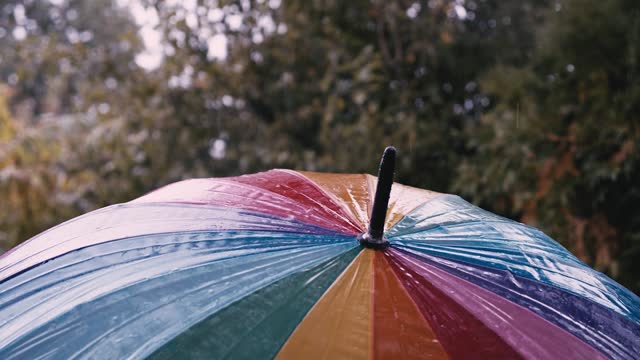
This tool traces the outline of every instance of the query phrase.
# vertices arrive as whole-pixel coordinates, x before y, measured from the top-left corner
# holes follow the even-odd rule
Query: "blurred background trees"
[[[4,250],[61,221],[105,205],[126,201],[164,184],[185,178],[233,175],[279,167],[338,172],[374,172],[383,146],[393,144],[401,150],[397,181],[438,191],[458,193],[490,210],[542,228],[585,261],[640,293],[640,173],[639,84],[640,4],[631,0],[561,0],[551,1],[445,0],[411,1],[353,0],[174,1],[144,0],[6,0],[0,6],[0,243]]]

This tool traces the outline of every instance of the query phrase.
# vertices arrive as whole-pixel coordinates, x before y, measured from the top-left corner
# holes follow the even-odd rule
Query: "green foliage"
[[[159,18],[154,28],[162,34],[160,66],[145,70],[135,61],[144,48],[137,24],[128,10],[109,0],[22,1],[10,0],[0,4],[0,81],[4,82],[0,114],[0,241],[5,249],[61,221],[105,205],[129,200],[164,184],[184,178],[233,175],[279,167],[338,172],[373,172],[385,144],[400,147],[399,182],[446,192],[457,192],[488,209],[540,227],[589,263],[614,276],[635,291],[640,291],[638,260],[640,252],[639,127],[640,89],[637,78],[640,37],[639,8],[632,0],[500,1],[495,0],[374,1],[257,1],[201,0],[184,2],[147,0],[133,1]],[[223,50],[211,40],[218,36],[229,42]]]
[[[640,157],[637,150],[640,140],[638,111],[640,103],[640,87],[638,83],[639,5],[628,1],[575,0],[564,2],[561,12],[551,11],[539,41],[540,45],[527,65],[522,67],[499,67],[484,75],[483,88],[497,100],[496,105],[482,117],[481,121],[468,127],[469,145],[475,154],[462,162],[455,188],[488,207],[538,226],[565,244],[582,259],[617,278],[637,292],[640,288],[637,258],[640,251],[638,236],[640,229]]]

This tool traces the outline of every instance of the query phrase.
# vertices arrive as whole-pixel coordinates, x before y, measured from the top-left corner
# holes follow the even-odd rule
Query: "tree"
[[[186,178],[234,175],[277,167],[340,172],[373,172],[384,145],[395,144],[400,150],[398,181],[443,192],[460,192],[489,210],[539,226],[585,260],[640,292],[634,260],[640,256],[638,197],[638,48],[639,41],[638,6],[630,0],[502,1],[495,0],[365,1],[194,0],[185,2],[153,0],[135,2],[158,19],[156,29],[162,33],[162,61],[156,69],[142,69],[135,60],[143,48],[132,14],[111,0],[38,2],[9,0],[0,7],[0,75],[9,86],[4,95],[11,114],[0,115],[0,204],[11,204],[0,209],[0,230],[10,246],[56,223],[95,208],[131,199],[164,184]]]
[[[228,156],[209,165],[220,175],[231,167],[243,172],[274,167],[289,167],[328,171],[369,172],[376,164],[382,148],[389,144],[403,144],[399,173],[401,181],[445,191],[454,178],[459,157],[465,154],[463,123],[481,112],[488,101],[478,95],[475,78],[496,62],[490,54],[501,45],[518,44],[503,52],[505,61],[526,61],[531,34],[525,30],[538,20],[536,6],[501,6],[499,2],[469,2],[468,11],[456,1],[409,2],[355,1],[290,1],[281,3],[273,1],[222,2],[215,8],[207,1],[199,1],[190,10],[162,1],[147,1],[158,13],[171,51],[159,72],[164,78],[188,73],[192,80],[189,86],[174,88],[171,108],[180,109],[184,99],[189,106],[175,115],[175,122],[203,129],[201,139],[189,141],[191,145],[205,150],[212,139],[221,138],[227,145]],[[211,38],[223,35],[228,41],[228,55],[223,59],[211,58]],[[494,15],[515,19],[507,25],[495,23]],[[502,29],[518,28],[517,34],[505,39]],[[218,119],[213,123],[205,114]]]
[[[461,165],[456,187],[487,207],[538,226],[566,245],[583,260],[608,273],[635,291],[640,291],[637,257],[640,253],[640,193],[636,185],[640,183],[640,157],[637,150],[640,140],[638,113],[640,102],[640,87],[637,82],[640,39],[639,7],[635,2],[620,0],[614,1],[572,0],[560,3],[547,14],[547,24],[537,36],[538,45],[531,62],[519,67],[499,66],[486,75],[481,83],[483,91],[491,95],[496,104],[481,120],[468,126],[469,146],[475,154]]]
[[[0,59],[0,74],[9,86],[0,85],[0,244],[6,249],[64,220],[112,202],[125,200],[133,195],[131,191],[135,182],[120,176],[120,184],[108,184],[109,175],[120,168],[122,174],[129,175],[130,163],[113,165],[119,155],[127,151],[123,119],[109,115],[111,95],[116,92],[113,84],[126,83],[127,75],[135,71],[134,57],[140,46],[136,27],[127,11],[106,0],[88,2],[71,0],[62,2],[22,1],[4,1],[0,7],[0,45],[3,50]],[[112,187],[107,195],[117,194],[121,196],[105,196],[103,186]]]

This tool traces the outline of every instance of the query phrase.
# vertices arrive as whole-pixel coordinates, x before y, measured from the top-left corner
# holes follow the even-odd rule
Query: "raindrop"
[[[104,115],[105,114],[109,112],[110,108],[109,104],[105,103],[100,103],[97,108],[99,113]]]
[[[78,42],[79,42],[80,38],[79,33],[73,28],[70,27],[65,30],[65,34],[70,43],[74,44]]]
[[[78,13],[75,9],[71,9],[66,12],[66,16],[67,20],[72,21],[76,20],[78,17]]]
[[[463,20],[467,18],[467,12],[463,5],[456,4],[454,8],[455,14],[458,18]]]
[[[264,40],[264,36],[259,32],[254,32],[252,36],[252,39],[253,43],[258,44],[262,43]]]
[[[222,102],[224,106],[228,107],[232,106],[233,102],[233,98],[229,95],[224,95],[222,98]]]
[[[169,45],[165,45],[163,49],[164,50],[164,54],[169,57],[174,55],[175,53],[175,49],[173,46]]]
[[[409,18],[416,18],[421,9],[421,7],[420,3],[416,2],[415,1],[406,11],[406,13]]]
[[[198,25],[198,20],[197,15],[193,13],[190,13],[186,15],[185,21],[187,25],[190,29],[196,29]]]
[[[426,67],[422,66],[421,66],[414,71],[414,75],[417,77],[421,77],[427,74],[428,71]]]
[[[465,84],[465,90],[468,92],[472,92],[476,89],[477,85],[475,82],[472,81]]]
[[[25,28],[21,26],[16,26],[18,27],[15,27],[12,33],[14,38],[19,41],[23,40],[26,38],[27,34],[27,32]]]
[[[276,30],[276,26],[274,20],[273,22],[273,17],[264,15],[259,17],[257,22],[257,26],[262,29],[263,29],[266,34],[270,34],[274,32]]]
[[[233,15],[228,15],[225,20],[230,29],[230,30],[235,31],[240,29],[242,25],[243,17],[243,16],[239,14],[235,14]]]
[[[12,73],[8,78],[7,80],[10,85],[16,85],[18,83],[19,79],[18,75],[14,73]]]
[[[251,60],[255,63],[258,64],[262,63],[264,59],[263,55],[260,52],[256,51],[252,51],[250,56]]]
[[[465,99],[464,104],[464,108],[468,111],[473,109],[474,105],[473,101],[470,99]]]
[[[211,143],[209,151],[209,155],[214,159],[223,159],[225,156],[226,148],[226,144],[225,140],[218,138],[211,142]]]
[[[269,0],[269,4],[268,2],[270,8],[275,9],[279,8],[281,4],[281,0]]]
[[[83,31],[82,33],[81,31],[79,38],[81,42],[85,43],[91,41],[93,38],[93,33],[89,31]]]
[[[116,88],[118,84],[117,80],[112,77],[110,77],[105,80],[105,86],[110,89],[112,89],[112,90]]]
[[[221,21],[224,17],[224,12],[219,8],[213,8],[215,9],[210,9],[207,14],[207,17],[209,21],[213,22],[217,22]]]
[[[227,39],[225,35],[221,34],[216,34],[207,41],[208,48],[207,57],[210,60],[218,59],[223,60],[227,57]]]
[[[17,4],[14,9],[14,17],[17,24],[24,24],[24,23],[26,19],[24,6],[21,4]]]

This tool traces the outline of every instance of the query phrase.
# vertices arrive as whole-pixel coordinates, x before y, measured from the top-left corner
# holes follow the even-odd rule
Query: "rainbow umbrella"
[[[7,253],[0,260],[0,358],[5,359],[243,358],[404,359],[414,358],[543,359],[628,359],[640,357],[640,299],[606,276],[585,265],[551,238],[534,228],[491,214],[457,197],[392,183],[395,149],[386,150],[378,178],[360,174],[332,174],[278,170],[237,177],[188,180],[172,184],[133,201],[100,209],[48,230]]]

